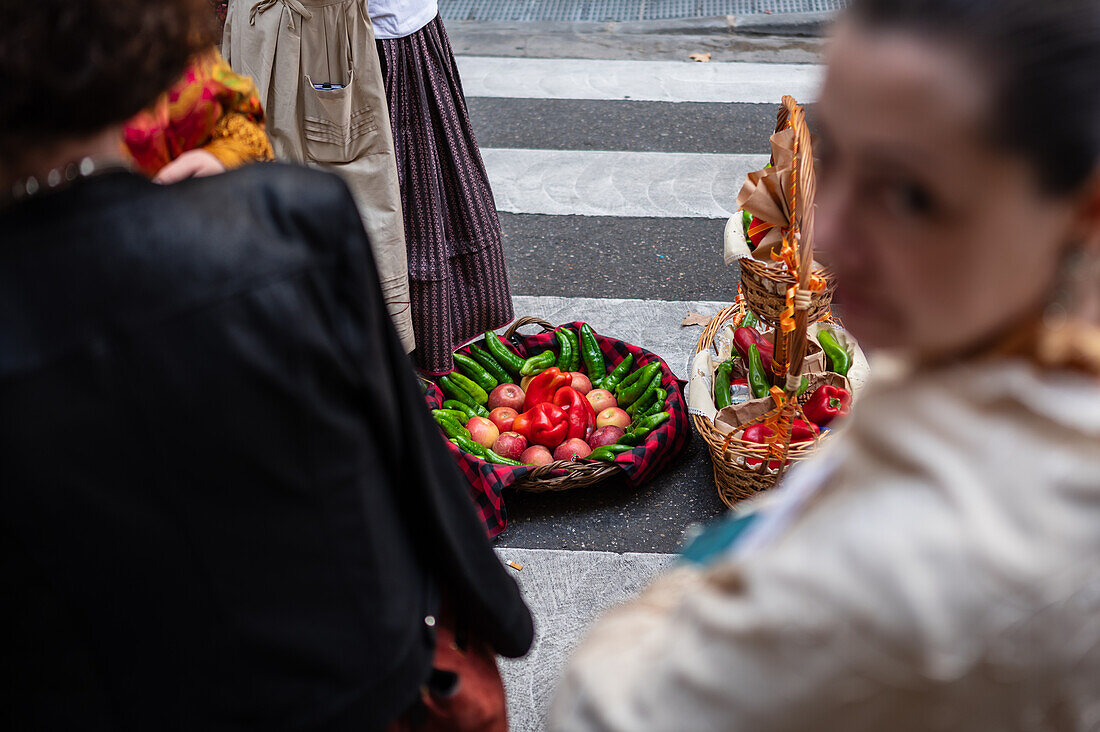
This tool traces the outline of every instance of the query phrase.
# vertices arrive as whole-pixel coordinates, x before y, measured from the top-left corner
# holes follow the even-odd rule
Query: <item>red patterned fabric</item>
[[[644,443],[633,450],[617,456],[615,462],[624,469],[625,478],[634,486],[640,486],[654,477],[684,448],[690,438],[692,430],[683,391],[684,382],[675,376],[664,361],[651,352],[625,342],[597,334],[596,338],[610,370],[631,353],[635,358],[635,369],[655,361],[661,364],[662,381],[661,385],[668,393],[668,410],[672,418],[648,435]],[[502,495],[503,490],[531,471],[532,467],[513,467],[488,463],[460,450],[457,446],[447,441],[448,448],[470,484],[471,494],[490,537],[495,537],[507,527],[507,514]],[[525,357],[557,345],[552,332],[531,336],[517,336],[514,344],[518,352]],[[430,408],[440,408],[444,399],[441,390],[433,384],[427,388],[426,399]],[[456,352],[468,354],[470,350],[466,347]],[[577,330],[582,323],[569,324]]]
[[[378,40],[378,49],[393,132],[402,200],[410,282],[411,311],[417,346],[413,356],[416,366],[426,373],[439,374],[453,369],[451,354],[457,346],[487,329],[500,327],[514,318],[509,282],[503,255],[502,236],[492,191],[469,119],[456,63],[442,23],[438,16],[419,31],[403,38]]]

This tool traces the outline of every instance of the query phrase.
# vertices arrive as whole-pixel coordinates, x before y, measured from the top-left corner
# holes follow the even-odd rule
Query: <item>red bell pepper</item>
[[[744,430],[742,438],[747,441],[762,444],[768,444],[768,440],[772,438],[775,434],[774,430],[765,424],[759,423],[750,426]],[[800,418],[792,421],[791,430],[792,434],[791,443],[813,440],[816,430]],[[763,461],[759,459],[747,458],[746,465],[751,468],[759,466]],[[769,461],[768,467],[772,469],[779,469],[778,461]]]
[[[530,444],[542,445],[550,449],[557,447],[567,438],[569,423],[566,413],[559,407],[551,402],[543,402],[515,417],[511,430],[525,437]]]
[[[554,395],[553,403],[563,409],[566,413],[569,425],[568,434],[568,439],[574,438],[587,439],[588,434],[595,426],[596,417],[593,407],[587,398],[576,390],[569,386],[558,388]]]
[[[773,429],[762,423],[752,425],[744,430],[743,439],[747,441],[763,444],[767,444],[768,440],[775,434]],[[792,424],[792,442],[812,441],[817,431],[801,419],[793,419]]]
[[[735,330],[734,337],[734,346],[747,364],[749,347],[753,344],[757,345],[765,370],[770,371],[773,358],[774,345],[768,341],[760,332],[753,328],[745,327],[740,327]]]
[[[551,366],[534,377],[528,385],[522,411],[527,411],[544,402],[552,402],[554,395],[561,387],[570,385],[573,377],[568,373],[564,373],[555,366]]]
[[[823,384],[810,396],[803,408],[804,412],[808,418],[820,427],[826,426],[836,418],[845,416],[850,413],[851,396],[847,390],[827,384]]]

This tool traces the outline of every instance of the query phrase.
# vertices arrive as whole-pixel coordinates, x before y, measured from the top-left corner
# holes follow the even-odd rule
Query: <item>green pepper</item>
[[[745,238],[746,242],[750,242],[749,238],[748,231],[752,221],[752,215],[748,211],[742,210],[742,225]]]
[[[564,328],[557,328],[554,333],[559,345],[559,354],[557,358],[556,364],[560,371],[567,372],[571,370],[573,355],[572,343],[566,334]]]
[[[586,323],[582,323],[580,330],[580,336],[581,354],[590,379],[600,379],[607,375],[604,357],[595,338],[592,328]]]
[[[667,398],[667,391],[659,387],[656,391],[656,397],[650,406],[635,415],[635,421],[639,421],[644,418],[655,414],[664,409],[665,402]]]
[[[636,425],[619,440],[619,444],[638,445],[645,441],[645,438],[657,427],[664,422],[670,419],[671,415],[667,412],[660,412],[636,422]]]
[[[488,398],[488,392],[475,382],[464,375],[456,371],[452,371],[448,375],[454,384],[459,387],[473,398],[477,404],[482,405],[487,404]]]
[[[513,466],[523,466],[525,464],[499,455],[489,448],[486,452],[486,459],[490,462],[498,464]]]
[[[445,395],[454,400],[462,402],[471,408],[476,416],[481,416],[488,417],[488,410],[480,404],[468,393],[454,382],[451,378],[452,374],[448,374],[439,378],[438,382]]]
[[[747,378],[752,392],[755,398],[762,398],[768,395],[771,386],[761,358],[757,344],[751,344],[748,350]]]
[[[432,410],[432,416],[447,436],[449,438],[456,438],[461,437],[469,439],[470,435],[469,431],[457,421],[450,417],[441,410]]]
[[[470,418],[464,410],[454,410],[445,408],[443,409],[433,410],[433,413],[438,412],[453,419],[461,425],[465,425],[469,420]]]
[[[634,450],[633,446],[622,444],[615,444],[598,447],[589,454],[588,459],[609,462],[614,461],[618,454]]]
[[[830,370],[845,377],[851,365],[851,358],[847,352],[840,344],[836,338],[835,334],[830,331],[823,329],[819,330],[817,338],[829,362]]]
[[[463,423],[467,422],[472,416],[478,416],[474,408],[470,405],[456,399],[448,399],[443,402],[443,409],[448,410],[462,412],[466,415]]]
[[[628,354],[601,382],[601,386],[598,388],[603,388],[609,391],[614,391],[620,382],[626,377],[634,363],[634,359],[632,354]]]
[[[521,376],[529,376],[538,374],[555,365],[555,356],[552,350],[547,350],[525,360],[522,365],[519,372]]]
[[[731,405],[731,371],[737,359],[732,358],[723,362],[715,371],[714,384],[714,400],[716,408],[720,410]]]
[[[635,383],[641,376],[644,367],[640,367],[629,375],[618,384],[616,386],[613,391],[617,399],[621,393]]]
[[[651,380],[645,391],[632,403],[625,410],[628,414],[633,416],[639,411],[648,407],[656,396],[656,391],[660,386],[662,375],[659,371]]]
[[[737,327],[744,327],[755,328],[758,322],[756,315],[751,310],[746,310],[745,314],[741,320]]]
[[[524,359],[512,351],[494,331],[490,330],[485,333],[486,346],[488,350],[501,365],[515,377],[518,377],[520,369],[522,366]]]
[[[472,454],[484,460],[488,460],[488,450],[468,437],[457,436],[451,438],[450,441],[464,451]]]
[[[499,362],[489,353],[475,344],[469,346],[470,355],[499,383],[507,383],[511,382],[512,378]]]
[[[666,412],[658,412],[657,414],[647,417],[640,422],[639,426],[647,431],[651,431],[670,419],[671,417],[670,413]]]
[[[649,387],[654,377],[660,373],[660,364],[656,361],[641,368],[639,377],[631,384],[621,391],[621,395],[617,399],[619,408],[625,408],[642,396]]]
[[[491,374],[476,361],[472,358],[460,353],[455,353],[453,356],[456,367],[466,376],[474,382],[482,389],[487,392],[491,392],[499,383]]]
[[[802,396],[806,392],[809,387],[809,381],[808,376],[803,375],[801,379],[799,387],[796,394],[796,398]]]
[[[570,342],[572,349],[572,356],[569,371],[577,373],[580,369],[582,360],[580,343],[576,332],[571,328],[567,327],[563,329]]]

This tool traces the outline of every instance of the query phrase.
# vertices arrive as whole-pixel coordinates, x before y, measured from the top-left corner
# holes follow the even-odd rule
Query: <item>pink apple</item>
[[[571,387],[582,394],[588,394],[592,389],[592,384],[588,376],[580,372],[571,372],[568,374],[572,377]]]
[[[553,462],[553,458],[551,452],[546,447],[539,445],[533,445],[524,450],[519,461],[529,465],[544,465]]]
[[[603,389],[592,389],[585,395],[591,404],[594,411],[598,413],[609,408],[618,406],[614,396],[610,391]]]
[[[517,411],[521,409],[524,401],[524,390],[518,385],[511,383],[503,383],[494,388],[489,395],[487,407],[491,412],[499,407],[507,407]]]
[[[583,458],[588,456],[592,451],[591,447],[585,442],[578,438],[571,438],[564,442],[555,449],[552,457],[556,460],[563,460],[567,461],[576,458]]]
[[[516,432],[506,431],[500,434],[493,444],[492,448],[494,452],[503,457],[514,460],[519,460],[528,447],[527,439]]]
[[[613,425],[606,425],[595,430],[589,438],[588,442],[592,448],[615,444],[623,437],[625,433],[623,428]]]
[[[466,429],[470,432],[472,440],[483,447],[490,449],[500,434],[498,427],[493,422],[486,418],[475,416],[470,418],[466,425]]]
[[[497,407],[490,412],[489,418],[497,427],[501,434],[505,433],[511,430],[514,420],[518,414],[517,410],[511,407]]]
[[[631,417],[626,411],[617,407],[611,407],[598,412],[596,419],[596,425],[597,429],[607,426],[616,426],[625,430],[627,426],[631,423]]]

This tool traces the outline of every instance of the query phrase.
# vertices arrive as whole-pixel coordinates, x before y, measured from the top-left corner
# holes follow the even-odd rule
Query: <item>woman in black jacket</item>
[[[532,641],[532,621],[515,585],[495,557],[422,399],[418,384],[383,306],[367,240],[349,193],[335,176],[291,167],[261,166],[168,187],[157,186],[120,167],[119,126],[172,82],[204,40],[195,23],[207,9],[203,0],[41,0],[6,4],[0,39],[0,313],[0,592],[12,623],[3,655],[9,683],[4,729],[249,729],[368,730],[382,728],[413,705],[430,672],[441,595],[459,623],[504,656],[522,656]]]

